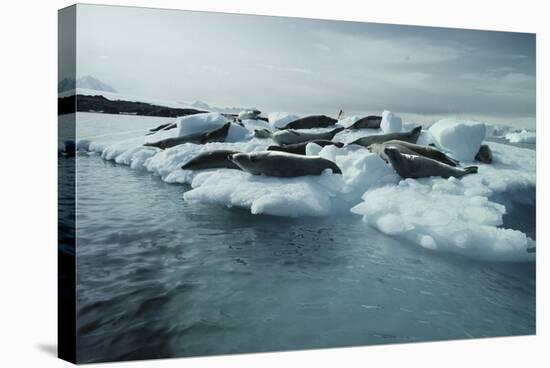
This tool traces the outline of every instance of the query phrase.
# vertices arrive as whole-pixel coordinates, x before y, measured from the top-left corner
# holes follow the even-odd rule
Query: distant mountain
[[[189,105],[191,106],[207,110],[211,110],[212,109],[210,105],[207,103],[202,101],[198,101],[198,100],[193,102]]]
[[[72,78],[65,78],[58,83],[58,93],[69,91],[75,89],[75,80]]]
[[[118,93],[115,89],[109,85],[91,76],[84,76],[75,80],[72,78],[66,78],[58,83],[58,93],[73,90],[76,88],[81,88],[107,92]]]
[[[232,114],[237,114],[243,110],[247,110],[249,108],[237,107],[222,107],[212,106],[205,102],[197,100],[188,105],[197,108],[215,112],[220,112]]]

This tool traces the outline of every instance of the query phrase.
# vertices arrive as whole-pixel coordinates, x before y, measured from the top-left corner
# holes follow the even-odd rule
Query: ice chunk
[[[527,248],[534,245],[534,241],[519,231],[500,227],[506,210],[504,206],[490,201],[486,197],[465,195],[467,185],[458,180],[433,179],[422,182],[408,179],[403,181],[397,186],[388,186],[368,191],[363,196],[364,202],[352,208],[352,212],[362,215],[365,222],[386,234],[402,238],[426,248],[443,250],[482,260],[521,261],[534,259],[534,255],[526,252]],[[438,185],[445,180],[451,185]]]
[[[295,115],[290,114],[283,112],[273,112],[268,115],[268,120],[273,129],[282,128],[283,128],[291,122],[298,119],[299,117]]]
[[[382,115],[382,120],[380,126],[381,130],[385,133],[397,132],[401,132],[402,130],[402,119],[393,113],[389,111],[385,110]]]
[[[341,168],[346,186],[342,188],[342,193],[350,193],[359,198],[363,191],[369,188],[374,188],[388,184],[397,183],[399,179],[395,171],[376,154],[372,153],[361,147],[351,147],[353,146],[339,148],[333,145],[329,145],[322,148],[318,155],[334,162]]]
[[[501,125],[486,123],[485,122],[486,130],[486,137],[502,137],[506,135],[511,129],[510,127]]]
[[[177,131],[177,136],[184,136],[199,133],[204,133],[221,127],[228,122],[228,119],[224,116],[218,113],[199,113],[201,114],[190,115],[182,117],[177,118],[176,123],[178,128]]]
[[[279,178],[251,175],[245,172],[234,170],[219,170],[215,172],[206,172],[198,174],[192,182],[192,190],[184,193],[184,200],[189,201],[197,201],[205,203],[211,203],[248,208],[254,214],[265,214],[294,217],[307,216],[324,216],[332,212],[332,200],[334,188],[338,187],[341,176],[328,173],[320,176],[315,176],[292,178]]]
[[[524,129],[519,132],[515,132],[507,133],[505,137],[506,139],[512,143],[528,143],[532,144],[536,143],[536,132],[530,131]]]
[[[136,169],[143,168],[145,161],[156,154],[159,151],[155,148],[151,147],[145,147],[139,146],[126,150],[117,156],[113,158],[116,163],[128,165],[132,168]]]
[[[448,152],[450,155],[460,161],[468,162],[473,161],[486,134],[485,125],[480,122],[452,119],[442,119],[432,125],[429,129],[430,134],[436,146],[441,149]]]
[[[245,140],[250,137],[254,134],[247,129],[237,124],[231,123],[228,133],[226,137],[225,142],[231,143],[235,142],[239,142]]]

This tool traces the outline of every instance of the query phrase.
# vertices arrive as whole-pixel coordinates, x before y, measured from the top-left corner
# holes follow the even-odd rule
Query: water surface
[[[101,160],[98,156],[79,155],[77,177],[77,315],[78,362],[86,362],[271,351],[531,334],[535,333],[535,265],[479,262],[457,256],[425,250],[414,244],[395,240],[367,226],[356,215],[295,219],[251,214],[245,210],[185,202],[181,195],[189,187],[167,184],[151,174]]]

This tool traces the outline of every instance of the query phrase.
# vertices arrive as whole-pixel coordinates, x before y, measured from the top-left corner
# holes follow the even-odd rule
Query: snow
[[[283,112],[273,112],[268,115],[268,120],[270,125],[272,126],[273,130],[280,128],[283,128],[291,122],[298,119],[299,117],[295,115],[290,114]]]
[[[102,158],[150,172],[161,177],[165,182],[191,184],[191,189],[182,194],[186,201],[244,208],[255,214],[293,217],[356,214],[362,216],[365,223],[392,237],[403,239],[404,243],[438,251],[452,252],[476,259],[511,261],[533,260],[534,254],[525,252],[526,247],[535,246],[535,242],[520,231],[503,227],[503,218],[507,210],[505,205],[496,202],[495,198],[525,196],[522,201],[534,206],[534,195],[527,195],[536,187],[535,151],[487,141],[495,158],[492,164],[477,163],[480,173],[459,179],[430,178],[401,180],[391,166],[365,148],[353,145],[340,148],[330,145],[323,147],[311,143],[306,146],[306,154],[332,160],[342,169],[342,175],[327,172],[321,175],[292,178],[279,178],[251,175],[243,171],[227,169],[191,171],[181,169],[182,165],[203,151],[226,149],[244,152],[262,151],[274,143],[272,139],[251,138],[251,132],[265,122],[243,120],[244,128],[235,124],[241,135],[246,132],[243,139],[225,143],[185,144],[164,150],[142,146],[144,142],[167,138],[179,134],[179,129],[160,132],[150,136],[144,136],[148,129],[173,119],[100,114],[77,113],[77,146],[98,153]],[[454,145],[447,139],[476,139],[486,132],[475,125],[454,121],[425,134],[426,138],[445,144],[449,152],[462,153],[467,150],[459,144]],[[196,132],[210,124],[218,126],[225,121],[218,114],[204,114],[191,118],[178,119],[178,125],[186,132]],[[343,131],[335,137],[334,141],[349,141],[359,136],[356,131]],[[380,134],[379,129],[359,135]],[[460,163],[465,166],[473,163],[466,160]],[[289,115],[279,112],[278,117]]]
[[[382,120],[380,126],[381,130],[385,133],[400,132],[402,131],[402,119],[393,113],[389,111],[385,110],[382,115]]]
[[[473,161],[486,134],[485,124],[480,122],[464,120],[450,119],[443,119],[438,121],[429,128],[429,132],[435,145],[442,150],[448,152],[451,156],[460,161]]]
[[[523,129],[523,130],[519,132],[514,132],[508,133],[504,136],[509,142],[514,143],[527,143],[532,144],[536,143],[536,132],[530,131]]]

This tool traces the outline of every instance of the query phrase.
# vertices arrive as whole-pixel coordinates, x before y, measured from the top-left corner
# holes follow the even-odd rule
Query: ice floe
[[[119,127],[110,134],[79,134],[81,141],[76,145],[101,154],[102,158],[154,173],[168,183],[186,183],[192,187],[182,195],[186,201],[244,208],[255,214],[295,217],[308,216],[326,216],[336,214],[361,215],[367,224],[390,236],[398,237],[425,248],[448,251],[479,259],[518,261],[534,259],[534,254],[526,252],[526,248],[534,246],[534,241],[518,230],[503,228],[503,218],[507,212],[506,206],[494,199],[498,196],[513,196],[517,193],[527,193],[536,186],[535,151],[489,141],[494,159],[492,164],[473,163],[473,157],[486,134],[484,124],[454,120],[440,121],[421,134],[424,144],[432,142],[461,160],[462,166],[479,165],[479,173],[459,179],[430,178],[401,180],[390,165],[363,147],[353,146],[338,147],[331,145],[323,147],[311,143],[306,146],[307,155],[316,155],[335,162],[342,171],[342,175],[327,172],[322,175],[292,178],[278,178],[252,175],[238,170],[224,169],[196,171],[182,170],[181,166],[201,152],[224,149],[246,152],[262,151],[274,143],[272,139],[250,138],[254,128],[270,129],[286,118],[290,121],[289,114],[272,112],[269,116],[269,126],[263,121],[243,120],[244,127],[236,125],[239,136],[233,142],[179,145],[165,150],[143,146],[144,142],[167,138],[179,133],[183,125],[195,132],[207,121],[217,126],[227,121],[223,116],[214,114],[178,119],[178,128],[145,137],[146,128],[153,127],[164,121],[156,118],[143,121],[134,117],[132,124],[123,117],[115,117],[125,122],[126,132]],[[382,133],[382,129],[364,129],[356,131],[345,130],[334,137],[334,141],[348,142],[362,136]],[[412,127],[412,123],[400,124],[403,131]],[[533,205],[534,195],[524,199]],[[89,114],[101,120],[103,114]],[[347,125],[353,124],[354,118],[348,118]],[[104,122],[102,126],[113,126]]]

